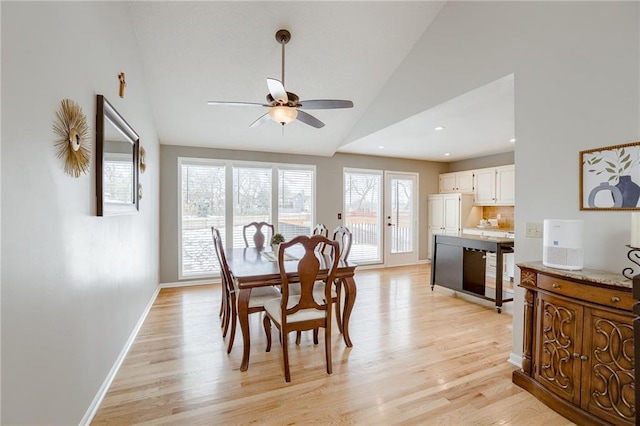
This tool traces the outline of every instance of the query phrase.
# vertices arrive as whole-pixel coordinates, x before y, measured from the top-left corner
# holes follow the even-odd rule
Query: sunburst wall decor
[[[53,126],[53,130],[60,137],[55,142],[57,149],[57,157],[64,161],[64,169],[67,174],[74,177],[79,177],[81,173],[86,173],[89,169],[91,153],[90,146],[90,142],[87,138],[89,133],[89,130],[86,119],[81,107],[76,103],[69,99],[62,100],[60,109],[56,113],[57,119]]]

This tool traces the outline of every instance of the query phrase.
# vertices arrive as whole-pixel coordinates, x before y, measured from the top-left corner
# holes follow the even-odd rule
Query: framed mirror
[[[139,136],[107,100],[103,95],[97,95],[96,155],[97,164],[96,175],[97,216],[102,216],[133,213],[138,211],[139,207],[138,189],[139,175]]]

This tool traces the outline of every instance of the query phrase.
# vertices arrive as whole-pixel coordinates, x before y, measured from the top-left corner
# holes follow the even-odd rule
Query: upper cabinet
[[[515,165],[508,165],[492,168],[475,170],[475,205],[515,205]]]
[[[451,173],[441,174],[439,178],[439,185],[440,193],[474,193],[474,204],[479,206],[502,205],[515,205],[515,165],[502,166]]]
[[[491,168],[487,169],[475,170],[475,194],[474,203],[477,205],[489,205],[496,204],[496,168]]]
[[[515,204],[515,165],[496,167],[496,204],[511,205]]]
[[[472,193],[474,190],[474,173],[473,169],[468,171],[440,174],[439,179],[439,193]]]
[[[475,170],[475,205],[515,205],[515,165],[508,165],[492,168]]]

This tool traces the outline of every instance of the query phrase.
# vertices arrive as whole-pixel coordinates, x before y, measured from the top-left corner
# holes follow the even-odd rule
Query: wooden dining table
[[[277,263],[273,259],[275,254],[269,246],[265,248],[227,248],[226,253],[227,260],[232,275],[237,284],[237,289],[238,316],[243,339],[243,355],[240,370],[244,371],[248,370],[250,351],[250,340],[248,304],[252,288],[268,286],[278,286],[282,284],[280,273]],[[345,298],[342,316],[342,326],[341,330],[346,346],[353,347],[349,334],[349,320],[356,298],[356,285],[354,277],[356,265],[340,259],[336,273],[336,279],[340,280],[344,289]],[[304,250],[297,251],[294,245],[286,251],[290,260],[285,260],[285,271],[290,282],[297,282],[297,267],[299,258],[304,254]],[[321,262],[321,268],[318,279],[326,278],[329,269],[324,266],[328,257],[325,255],[317,254]]]

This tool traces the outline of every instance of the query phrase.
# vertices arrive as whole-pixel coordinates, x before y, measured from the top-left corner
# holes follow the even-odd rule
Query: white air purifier
[[[559,220],[545,219],[543,231],[543,265],[549,267],[567,270],[582,270],[584,261],[583,236],[584,224],[582,220]]]

